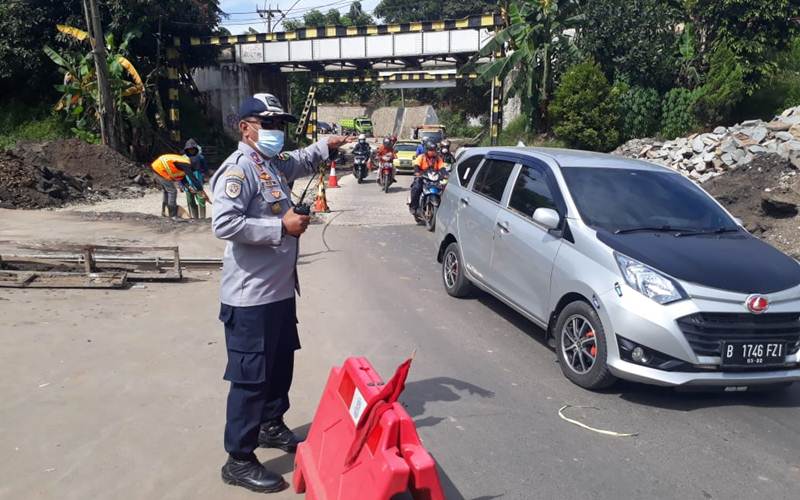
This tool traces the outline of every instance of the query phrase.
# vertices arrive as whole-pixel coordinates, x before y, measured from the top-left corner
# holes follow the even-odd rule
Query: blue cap
[[[279,118],[287,122],[298,122],[297,118],[290,114],[285,112],[279,100],[271,94],[261,93],[245,99],[240,105],[239,114],[240,119],[244,119],[250,117],[264,117]]]

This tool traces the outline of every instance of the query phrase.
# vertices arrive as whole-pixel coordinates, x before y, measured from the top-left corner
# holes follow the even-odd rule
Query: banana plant
[[[99,117],[99,95],[91,51],[84,53],[69,51],[59,53],[47,45],[43,50],[64,75],[62,84],[55,87],[62,94],[55,106],[55,110],[65,112],[75,124],[75,130],[86,135],[97,129]],[[137,36],[137,32],[128,32],[118,45],[113,34],[108,34],[105,39],[107,48],[110,83],[116,106],[122,117],[130,121],[143,112],[145,105],[146,87],[135,67],[124,55],[127,51],[130,41]],[[56,29],[61,33],[79,42],[90,43],[91,39],[87,32],[71,26],[57,25]],[[139,96],[138,102],[131,102],[131,96]]]
[[[490,82],[495,78],[506,79],[512,72],[516,72],[507,92],[521,97],[523,108],[531,118],[533,126],[543,132],[548,130],[548,111],[557,74],[569,61],[577,58],[577,49],[572,40],[585,17],[579,13],[579,0],[511,0],[504,14],[506,24],[479,52],[463,70],[472,72],[477,68],[480,82]],[[480,60],[488,58],[493,58],[490,62],[479,64]]]

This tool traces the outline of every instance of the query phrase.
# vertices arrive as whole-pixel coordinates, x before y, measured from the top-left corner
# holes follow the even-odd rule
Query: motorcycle
[[[391,154],[384,154],[380,159],[377,183],[382,190],[388,194],[391,184],[395,182],[393,159]]]
[[[434,231],[436,220],[436,214],[440,205],[441,197],[448,181],[446,171],[442,170],[437,171],[429,169],[421,176],[422,182],[422,190],[417,210],[415,214],[415,218],[418,223],[424,223],[428,231]]]
[[[367,156],[363,155],[356,155],[354,158],[353,174],[356,178],[359,184],[361,184],[368,174],[367,160]]]

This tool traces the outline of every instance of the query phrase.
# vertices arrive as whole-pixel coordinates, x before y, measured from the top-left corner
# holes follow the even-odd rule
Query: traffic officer
[[[224,379],[230,382],[223,444],[230,457],[221,470],[224,482],[260,492],[275,492],[288,487],[280,475],[265,469],[253,452],[258,446],[278,448],[293,453],[300,440],[284,423],[283,416],[289,408],[289,393],[293,371],[294,351],[300,347],[296,324],[295,290],[298,282],[297,274],[298,240],[309,224],[309,217],[293,212],[288,183],[301,176],[316,174],[319,164],[329,159],[329,154],[351,139],[340,136],[331,136],[304,149],[282,154],[285,124],[298,120],[284,111],[278,99],[269,94],[257,94],[242,103],[239,111],[241,140],[237,150],[225,160],[210,182],[214,196],[212,227],[216,237],[228,241],[224,254],[220,296],[221,305],[219,318],[224,324],[228,360]]]

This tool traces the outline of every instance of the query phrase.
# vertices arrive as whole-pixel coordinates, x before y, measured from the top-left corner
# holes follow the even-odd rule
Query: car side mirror
[[[559,227],[560,221],[560,216],[555,210],[547,208],[537,208],[533,214],[532,219],[537,223],[549,230],[553,230]]]
[[[733,219],[736,224],[743,227],[744,226],[743,221],[743,220],[737,217],[734,217]]]

